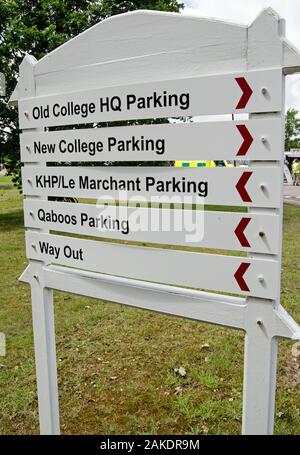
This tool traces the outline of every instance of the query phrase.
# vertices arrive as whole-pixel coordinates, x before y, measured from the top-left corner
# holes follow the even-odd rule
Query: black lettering
[[[115,96],[111,99],[111,109],[114,111],[120,111],[121,113],[121,99],[119,97]]]
[[[135,103],[136,101],[136,96],[134,94],[130,94],[128,95],[127,96],[127,110],[130,110],[131,105]]]

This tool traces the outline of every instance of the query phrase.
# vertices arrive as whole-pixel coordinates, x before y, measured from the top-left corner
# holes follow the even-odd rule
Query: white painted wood
[[[272,278],[279,283],[276,296],[271,300],[264,301],[253,296],[247,298],[249,309],[246,322],[247,326],[245,339],[244,360],[243,412],[243,416],[242,433],[246,435],[266,435],[273,434],[275,406],[276,378],[277,356],[277,338],[267,330],[268,325],[267,321],[271,318],[274,308],[277,309],[280,301],[281,266],[276,272],[276,276]],[[278,254],[273,256],[281,264],[282,215],[283,217],[282,199],[283,175],[283,162],[281,161],[280,165],[281,173],[280,184],[279,207],[275,210],[264,208],[249,208],[249,215],[261,213],[265,214],[276,213],[279,218]],[[265,259],[267,255],[250,252],[249,257],[255,259]],[[256,169],[267,163],[250,162],[250,169]],[[284,124],[282,115],[282,126]]]
[[[47,260],[57,264],[136,279],[183,286],[241,294],[245,295],[249,294],[264,298],[274,298],[277,291],[277,285],[274,281],[274,275],[277,271],[277,261],[269,260],[254,260],[237,257],[198,253],[175,250],[161,250],[157,248],[153,248],[115,244],[68,237],[26,232],[26,250],[28,258]],[[243,290],[235,277],[237,274],[241,274],[244,280],[249,291]],[[245,272],[241,273],[241,267],[243,263],[250,264]],[[207,269],[214,272],[207,274]]]
[[[36,95],[35,91],[34,76],[34,67],[37,61],[35,57],[28,54],[26,54],[19,68],[20,78],[18,85],[18,89],[23,98],[32,97]]]
[[[67,162],[84,161],[90,162],[97,161],[158,161],[181,160],[259,160],[275,160],[280,159],[279,139],[280,129],[280,119],[270,120],[265,121],[225,122],[182,123],[174,124],[130,126],[124,127],[96,128],[48,132],[37,134],[20,134],[20,140],[21,158],[23,162],[37,161],[42,162],[69,161]]]
[[[31,283],[31,296],[35,359],[37,383],[39,414],[40,430],[41,434],[59,434],[60,430],[59,425],[58,389],[57,384],[55,332],[53,300],[53,290],[44,286],[42,266],[47,262],[39,259],[39,261],[29,261],[33,272],[33,279]],[[20,66],[20,74],[19,91],[22,96],[34,96],[35,92],[35,86],[33,74],[33,68],[36,61],[33,57],[26,55]],[[26,166],[30,168],[33,165],[43,168],[43,164],[33,162]],[[23,134],[37,133],[42,130],[29,130]],[[40,232],[47,232],[47,229],[41,229]]]
[[[246,320],[246,315],[252,304],[244,298],[165,285],[102,274],[58,266],[51,265],[43,267],[44,272],[45,284],[49,288],[81,295],[103,300],[109,300],[126,305],[188,318],[214,323],[245,330],[249,330]],[[272,313],[264,316],[264,329],[268,331],[269,338],[276,336],[296,340],[300,339],[300,327],[283,308],[280,304],[278,309],[273,309]],[[34,279],[34,270],[30,264],[20,277],[20,281],[30,284]],[[257,327],[257,322],[252,317],[250,323]]]
[[[74,92],[66,94],[23,99],[19,103],[19,124],[22,129],[44,126],[52,126],[89,123],[93,122],[187,116],[252,112],[268,112],[279,111],[282,103],[281,94],[281,76],[282,72],[281,68],[271,70],[247,72],[205,76],[193,78],[159,81],[123,86],[102,88],[91,90]],[[238,106],[245,92],[239,85],[236,78],[244,78],[252,92],[248,95],[247,99],[239,108]],[[263,94],[262,89],[267,91]]]
[[[41,172],[38,167],[24,167],[22,173],[23,191],[25,195],[64,196],[106,199],[111,198],[117,199],[142,198],[155,202],[155,197],[161,197],[161,202],[176,202],[195,203],[196,197],[200,198],[197,203],[244,206],[278,207],[280,191],[281,169],[272,166],[259,169],[254,169],[251,175],[246,173],[251,171],[247,168],[184,168],[162,167],[139,167],[138,174],[135,167],[48,167]],[[245,186],[249,199],[239,193],[236,187],[248,174],[249,178]],[[176,188],[173,183],[179,183]],[[190,188],[185,184],[190,183]],[[92,185],[97,185],[94,190]]]
[[[273,434],[275,402],[276,377],[277,355],[277,348],[278,344],[276,338],[270,339],[266,337],[260,337],[252,336],[247,333],[245,340],[245,371],[249,373],[244,377],[244,395],[245,399],[243,409],[243,427],[242,432],[246,435],[268,435]],[[257,377],[258,372],[267,371],[268,375]],[[255,400],[250,404],[249,396],[255,396]],[[257,417],[253,420],[253,413]],[[253,367],[254,363],[256,367],[254,371]],[[259,382],[260,388],[256,387]]]
[[[278,317],[276,324],[276,331],[275,335],[285,338],[289,338],[293,340],[300,340],[300,326],[282,306],[278,304],[278,308],[276,308],[276,313]]]
[[[254,298],[247,298],[247,309],[245,315],[246,332],[245,343],[244,366],[244,383],[243,406],[243,434],[252,435],[267,435],[273,433],[274,419],[276,380],[277,352],[277,340],[274,336],[274,332],[270,328],[270,322],[274,316],[274,305],[270,302],[261,301]]]
[[[273,434],[274,423],[276,384],[277,352],[277,340],[265,324],[272,316],[273,309],[279,310],[280,302],[282,247],[283,200],[283,184],[285,139],[285,78],[282,77],[282,92],[283,96],[282,107],[279,114],[254,114],[253,118],[261,119],[279,116],[281,120],[281,158],[280,165],[281,173],[280,182],[279,207],[274,211],[279,217],[278,253],[272,257],[279,262],[280,266],[277,270],[274,279],[278,284],[276,296],[270,301],[264,301],[260,299],[249,297],[249,313],[247,317],[248,328],[246,329],[244,367],[243,415],[242,433],[250,435],[261,434],[265,435]],[[285,30],[284,22],[278,21],[277,35],[284,38]],[[249,213],[271,213],[271,209],[265,208],[250,208]],[[265,165],[268,163],[252,161],[249,166],[254,169]],[[266,255],[257,253],[249,253],[250,258],[266,259]],[[264,67],[264,62],[257,60],[255,67],[260,68]],[[282,56],[277,55],[278,62]],[[256,325],[252,323],[255,317]]]
[[[220,66],[226,65],[229,60],[231,64],[234,52],[237,59],[240,55],[244,55],[246,42],[246,26],[227,23],[223,21],[177,14],[146,10],[127,13],[109,18],[96,25],[41,59],[36,70],[37,75],[53,72],[53,66],[59,71],[69,68],[92,65],[96,62],[101,65],[120,60],[136,60],[159,54],[173,55],[175,61],[181,59],[186,56],[185,62],[190,66],[192,62],[192,55],[197,54],[198,60],[203,62],[212,61],[215,56],[216,50],[221,59]]]
[[[244,324],[244,299],[235,297],[221,296],[223,299],[215,300],[216,294],[208,293],[202,293],[197,291],[152,283],[145,283],[134,280],[127,280],[113,276],[103,275],[56,266],[50,266],[47,271],[46,275],[47,279],[47,284],[50,288],[62,290],[76,294],[89,296],[95,298],[120,303],[138,308],[165,313],[171,315],[209,322],[237,328],[242,328]]]
[[[243,213],[219,212],[208,211],[204,212],[197,211],[174,209],[116,207],[90,204],[55,202],[44,202],[29,200],[24,200],[24,222],[26,227],[41,228],[70,233],[130,241],[175,245],[184,245],[192,247],[202,247],[227,250],[250,251],[269,253],[276,253],[278,246],[278,216],[257,214],[250,217]],[[142,226],[140,220],[146,220]]]
[[[275,32],[282,20],[271,8],[264,10],[249,27],[213,19],[150,11],[136,11],[107,19],[84,32],[53,51],[37,62],[34,68],[35,74],[36,94],[40,96],[82,90],[82,81],[91,88],[102,86],[111,86],[129,83],[149,82],[153,80],[167,80],[171,78],[182,78],[222,72],[244,71],[259,61],[266,67],[273,67],[274,57],[280,55],[280,47],[284,56],[274,65],[282,64],[285,74],[291,74],[300,71],[300,53],[285,37],[281,37]],[[22,96],[17,85],[11,97],[11,103],[15,105]],[[252,40],[254,29],[258,36]],[[94,71],[89,71],[92,64]]]
[[[284,54],[283,58],[284,72],[286,75],[298,73],[300,72],[300,54],[298,49],[290,42],[285,38],[283,49]]]
[[[282,20],[276,12],[270,8],[263,10],[257,17],[255,21],[248,28],[248,69],[265,68],[270,68],[279,66],[283,66],[283,43],[280,38],[280,28],[282,25]]]
[[[40,264],[31,264],[35,271],[33,280],[31,284],[31,292],[32,314],[34,334],[34,342],[37,384],[40,427],[40,432],[44,435],[56,435],[60,433],[59,424],[59,418],[56,358],[55,331],[53,300],[53,290],[43,284],[43,275]]]
[[[246,68],[247,46],[247,28],[219,21],[151,11],[137,11],[112,17],[96,25],[41,59],[36,67],[36,89],[38,95],[70,91],[71,86],[74,90],[81,90],[83,79],[90,88],[97,88],[101,84],[106,86],[145,81],[152,81],[155,74],[157,80],[168,80],[170,76],[175,78],[195,76],[214,72],[216,68],[216,58],[222,71],[240,71]],[[18,89],[12,99],[16,100],[18,96]],[[89,71],[92,64],[94,71]]]
[[[53,280],[56,280],[56,285],[58,285],[63,274],[83,277],[81,278],[95,279],[101,282],[138,288],[141,290],[154,291],[170,293],[173,295],[178,295],[196,298],[200,298],[212,302],[223,302],[237,305],[241,305],[245,303],[245,298],[217,293],[206,292],[192,289],[167,285],[121,277],[117,276],[98,273],[56,265],[49,265],[44,267],[45,276],[47,271],[55,272],[53,275]],[[30,263],[19,278],[20,281],[30,284],[33,279],[33,271],[32,266]],[[289,338],[290,336],[287,334],[289,330],[287,330],[282,336]]]

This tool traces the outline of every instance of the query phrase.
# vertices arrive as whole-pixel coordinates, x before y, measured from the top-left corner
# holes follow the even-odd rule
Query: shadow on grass
[[[23,211],[21,208],[20,210],[12,211],[7,213],[1,214],[0,215],[0,227],[1,231],[9,231],[16,230],[22,228],[24,228],[24,218]]]

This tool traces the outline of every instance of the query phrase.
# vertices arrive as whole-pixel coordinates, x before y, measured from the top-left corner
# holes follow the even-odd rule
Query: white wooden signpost
[[[19,107],[21,158],[24,164],[22,173],[26,235],[26,250],[30,263],[20,279],[31,284],[34,336],[41,434],[59,434],[59,421],[54,322],[52,289],[56,289],[132,306],[245,330],[245,351],[243,417],[243,434],[272,434],[274,421],[277,344],[278,337],[300,339],[300,328],[280,304],[280,290],[284,137],[284,75],[300,72],[300,54],[284,37],[284,21],[268,8],[248,27],[176,14],[142,11],[116,16],[98,24],[38,61],[27,54],[20,67],[20,80],[10,100]],[[136,161],[170,161],[175,160],[249,160],[249,167],[213,168],[136,167],[99,166],[99,162]],[[163,196],[176,200],[175,209],[128,205],[126,212],[104,203],[111,198],[127,201],[137,197],[147,202]],[[144,119],[209,115],[250,114],[229,122],[212,116],[212,121],[179,123],[143,124]],[[206,204],[246,207],[247,211],[194,210],[190,207],[178,207],[178,199],[188,197]],[[135,230],[136,218],[158,217],[162,215],[172,218],[168,230],[153,229]],[[176,229],[176,221],[183,215],[192,217],[197,214],[196,223],[201,235],[187,242],[184,229]],[[237,256],[160,248],[162,244],[238,251],[245,254]],[[97,204],[57,202],[54,197],[73,197],[99,200]],[[140,119],[140,125],[97,127],[97,123]],[[157,244],[153,247],[128,244],[129,241]],[[102,238],[128,241],[124,244],[107,242]]]

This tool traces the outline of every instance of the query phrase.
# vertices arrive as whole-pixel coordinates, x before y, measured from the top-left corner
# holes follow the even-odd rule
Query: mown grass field
[[[241,426],[243,363],[243,333],[219,327],[129,308],[114,304],[55,292],[55,307],[59,390],[62,434],[239,434]],[[27,263],[24,250],[22,199],[15,188],[5,189],[10,182],[4,177],[0,179],[0,214],[1,282],[0,331],[7,335],[7,356],[0,358],[0,434],[35,434],[39,431],[29,287],[17,281]],[[279,352],[278,383],[275,430],[276,434],[300,434],[300,359],[292,356],[293,342],[281,340]],[[300,209],[286,205],[284,215],[284,232],[282,294],[282,303],[291,313],[296,320],[300,322]],[[173,369],[183,366],[187,373],[185,378],[179,377]]]

